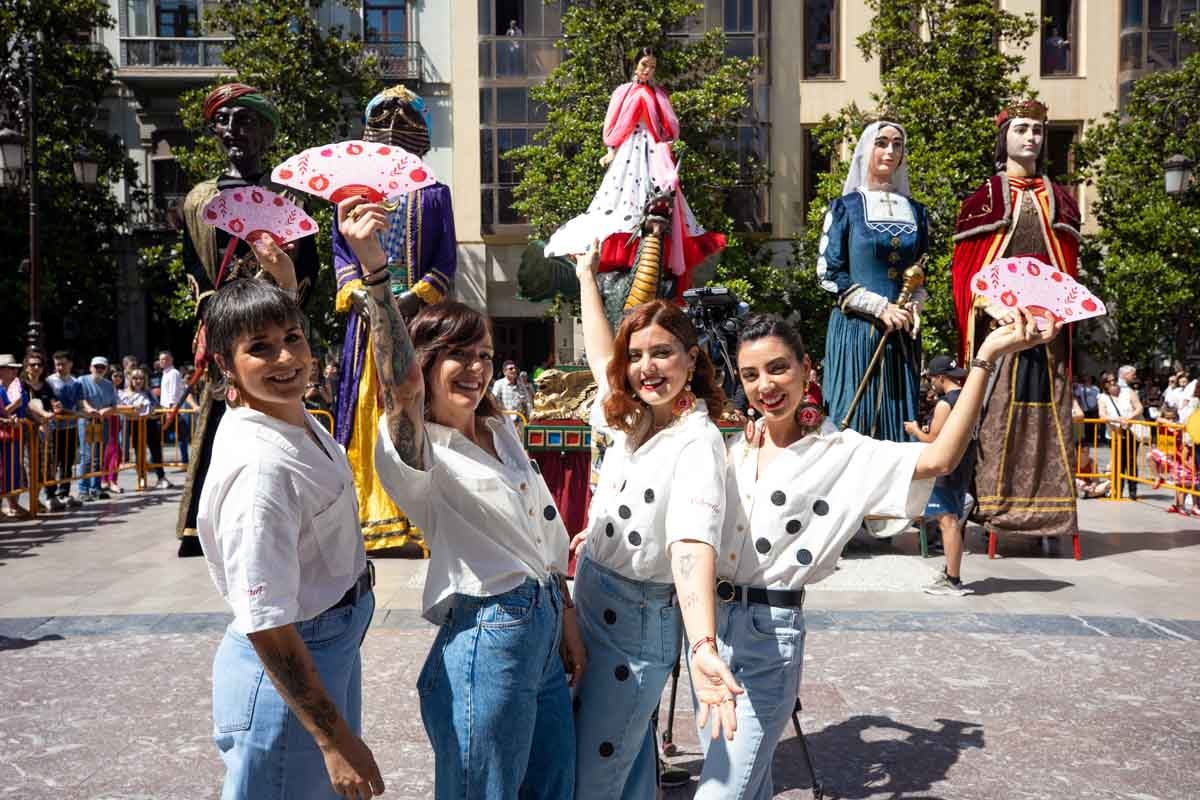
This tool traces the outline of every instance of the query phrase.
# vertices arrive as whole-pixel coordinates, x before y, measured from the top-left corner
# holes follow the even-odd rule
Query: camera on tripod
[[[732,397],[737,387],[736,355],[738,335],[741,329],[743,319],[749,312],[749,305],[740,301],[734,292],[723,286],[708,286],[689,289],[683,293],[686,312],[698,331],[701,346],[705,349],[715,366],[724,370],[723,388],[727,396]]]

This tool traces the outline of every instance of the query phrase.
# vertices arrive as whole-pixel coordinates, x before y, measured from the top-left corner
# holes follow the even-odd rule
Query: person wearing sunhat
[[[347,314],[344,342],[340,360],[341,374],[336,400],[336,440],[345,447],[354,473],[366,550],[373,552],[384,550],[407,556],[423,556],[427,553],[421,533],[389,497],[375,473],[376,422],[383,410],[377,404],[378,382],[372,361],[367,320],[353,304],[354,293],[364,288],[368,273],[376,283],[387,281],[403,317],[411,320],[421,308],[439,302],[452,291],[456,267],[456,239],[450,190],[445,184],[437,183],[402,195],[398,209],[388,212],[387,233],[379,233],[373,263],[362,263],[336,224],[333,230],[333,258],[338,287],[336,310]],[[430,151],[431,121],[423,98],[402,86],[395,86],[376,95],[366,106],[363,140],[403,149],[422,158]],[[355,198],[343,202],[357,204],[354,210],[369,208]]]
[[[18,489],[22,484],[22,467],[21,439],[11,422],[24,417],[28,400],[18,376],[20,364],[12,354],[0,354],[0,495]],[[15,498],[2,497],[2,513],[6,516],[17,516],[23,514]]]
[[[244,186],[262,186],[303,206],[303,198],[270,181],[270,166],[265,157],[283,121],[273,101],[257,88],[239,83],[228,83],[217,87],[204,98],[203,114],[208,132],[216,138],[227,161],[221,176],[199,183],[189,192],[183,204],[183,260],[195,308],[196,320],[203,319],[204,305],[215,290],[214,286],[232,236],[210,225],[203,217],[204,206],[223,189]],[[224,397],[216,398],[208,387],[214,382],[207,381],[191,431],[193,446],[179,512],[177,527],[180,556],[201,556],[201,548],[196,533],[196,513],[218,423],[225,407]],[[298,296],[302,308],[320,269],[315,236],[300,239],[289,251],[296,271]],[[258,266],[247,243],[236,239],[224,280],[256,273]]]
[[[936,520],[940,531],[946,562],[945,569],[932,584],[924,588],[928,594],[962,596],[973,592],[961,582],[961,565],[963,553],[963,522],[966,497],[973,475],[975,460],[975,448],[972,443],[957,467],[949,474],[937,478],[924,513],[925,521]],[[921,442],[933,442],[939,434],[959,396],[967,370],[959,366],[953,356],[944,354],[931,358],[925,374],[939,396],[930,424],[924,429],[912,421],[905,422],[905,431]]]

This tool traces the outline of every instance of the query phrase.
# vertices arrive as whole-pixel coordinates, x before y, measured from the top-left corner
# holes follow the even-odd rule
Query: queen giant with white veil
[[[545,248],[546,256],[562,256],[582,253],[597,239],[602,242],[600,272],[630,269],[636,262],[644,209],[651,198],[662,193],[673,193],[670,236],[665,243],[663,265],[674,279],[677,298],[690,285],[689,274],[702,260],[725,247],[724,235],[705,231],[697,222],[683,195],[671,145],[680,135],[679,123],[666,92],[652,82],[656,66],[654,54],[645,48],[638,58],[633,81],[622,84],[612,93],[602,134],[609,153],[600,162],[608,167],[601,184],[586,212],[568,221],[551,236]]]
[[[922,205],[910,199],[904,129],[892,121],[879,121],[867,126],[857,143],[842,196],[832,202],[825,217],[816,272],[823,288],[838,295],[835,308],[831,311],[826,342],[823,389],[831,419],[842,421],[884,331],[880,318],[893,313],[901,290],[904,271],[926,252],[928,244],[927,215]],[[848,426],[877,439],[908,441],[903,423],[917,418],[919,385],[918,366],[920,347],[916,335],[903,330],[889,338],[880,361]],[[926,294],[919,289],[908,308],[918,310]]]

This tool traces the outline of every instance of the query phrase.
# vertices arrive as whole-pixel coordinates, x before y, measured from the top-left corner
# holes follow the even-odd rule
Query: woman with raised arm
[[[365,297],[359,297],[368,319],[373,357],[383,395],[374,465],[389,496],[423,529],[431,554],[423,598],[423,616],[441,627],[417,681],[422,718],[435,754],[435,796],[438,800],[536,798],[567,800],[573,796],[575,740],[566,670],[576,682],[584,670],[584,656],[565,582],[568,537],[546,484],[489,391],[493,375],[493,340],[489,319],[461,303],[446,301],[422,309],[407,329],[391,296],[386,258],[376,233],[386,230],[387,211],[356,197],[338,205],[340,232],[363,266]]]
[[[1000,357],[1051,341],[1058,331],[1057,324],[1040,334],[1030,313],[1022,311],[988,336],[972,363],[958,400],[933,444],[901,443],[871,439],[850,429],[840,430],[805,397],[813,369],[799,334],[776,315],[756,315],[748,319],[741,332],[737,359],[739,375],[750,404],[760,417],[730,444],[727,483],[728,507],[719,551],[717,640],[719,653],[745,687],[746,699],[736,705],[738,734],[732,742],[711,738],[701,720],[700,730],[707,754],[696,799],[771,798],[773,790],[771,768],[775,749],[790,719],[799,690],[805,633],[802,611],[806,586],[832,573],[841,550],[859,528],[865,515],[911,518],[921,515],[936,477],[950,473],[965,453],[979,414],[989,374]]]
[[[590,420],[593,428],[611,436],[591,506],[588,529],[576,539],[583,544],[576,574],[576,598],[590,668],[577,693],[576,722],[578,746],[576,799],[654,798],[656,790],[655,732],[649,722],[680,653],[685,625],[689,644],[692,683],[701,703],[700,718],[712,718],[713,735],[734,735],[734,698],[741,690],[715,650],[715,560],[725,509],[725,452],[722,436],[715,424],[724,402],[711,362],[698,346],[696,331],[680,307],[661,300],[638,306],[623,321],[614,340],[596,283],[598,241],[577,262],[586,352],[598,389]]]
[[[375,609],[371,578],[361,537],[351,471],[343,450],[302,405],[311,355],[295,296],[295,272],[289,257],[267,238],[254,245],[261,264],[280,284],[249,278],[230,281],[209,298],[205,307],[206,341],[228,389],[236,389],[238,405],[225,411],[214,438],[211,460],[198,504],[198,532],[212,579],[235,613],[212,664],[214,736],[226,768],[222,800],[256,800],[279,797],[325,800],[370,798],[385,792],[379,769],[361,737],[362,699],[360,647]]]

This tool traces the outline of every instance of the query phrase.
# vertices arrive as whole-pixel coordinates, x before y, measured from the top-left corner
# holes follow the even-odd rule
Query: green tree
[[[835,117],[827,117],[818,132],[821,145],[837,155],[844,145],[851,150],[866,123],[884,114],[904,125],[908,136],[906,154],[913,197],[928,208],[930,250],[926,273],[930,297],[923,323],[923,348],[928,352],[955,350],[957,339],[950,274],[953,228],[961,201],[995,170],[992,160],[996,130],[993,119],[1008,99],[1030,95],[1027,79],[1018,74],[1038,21],[1031,15],[1019,16],[1001,9],[991,0],[912,0],[902,3],[865,0],[874,17],[869,30],[856,41],[865,58],[878,58],[883,66],[880,92],[870,95],[874,109],[868,112],[851,103]],[[840,196],[849,162],[841,162],[821,178],[817,201],[811,205],[807,228],[795,246],[795,292],[811,298],[822,221],[830,202]],[[802,327],[812,339],[811,351],[823,353],[824,328],[811,313]],[[823,307],[831,308],[834,297],[826,292]]]
[[[1075,153],[1083,171],[1095,184],[1098,197],[1093,209],[1101,229],[1094,239],[1092,263],[1117,334],[1109,343],[1109,355],[1118,360],[1145,364],[1149,357],[1160,354],[1182,359],[1195,342],[1200,273],[1200,197],[1194,187],[1178,201],[1165,195],[1162,166],[1169,156],[1179,154],[1200,162],[1200,49],[1200,17],[1192,17],[1177,28],[1181,38],[1194,48],[1179,70],[1150,74],[1137,81],[1121,114],[1111,113],[1090,128]]]
[[[323,27],[317,18],[316,5],[308,0],[219,0],[204,16],[205,27],[234,37],[222,57],[240,81],[254,86],[270,96],[280,111],[281,125],[265,163],[274,164],[305,148],[348,138],[356,126],[366,102],[380,89],[374,57],[365,53],[361,39],[338,27]],[[186,127],[198,134],[194,147],[179,149],[179,162],[192,183],[218,176],[226,164],[215,139],[207,134],[202,112],[203,99],[214,87],[229,80],[225,78],[181,96],[181,116]],[[189,319],[193,309],[188,301],[179,246],[142,251],[144,263],[168,270],[177,288],[175,295],[159,298],[160,310],[176,319]],[[331,269],[322,269],[308,306],[317,332],[329,342],[340,338],[334,313],[335,280]],[[308,209],[320,225],[318,253],[331,253],[332,205],[320,201]],[[356,9],[354,0],[343,0],[336,5]]]
[[[112,191],[114,183],[136,180],[134,168],[119,140],[94,127],[100,105],[113,80],[113,65],[106,50],[90,44],[89,31],[113,26],[106,3],[95,0],[0,0],[0,103],[13,112],[26,96],[29,73],[23,45],[30,42],[36,50],[36,118],[38,157],[41,301],[45,345],[54,348],[88,342],[89,354],[113,350],[116,337],[117,263],[115,250],[127,213]],[[27,273],[20,269],[29,252],[28,187],[0,189],[0,333],[5,351],[18,350],[29,318]],[[84,188],[75,182],[73,163],[78,148],[87,147],[98,164],[98,186]],[[12,115],[9,124],[20,130],[18,115]]]
[[[725,206],[733,186],[762,187],[768,178],[766,168],[754,158],[740,160],[730,146],[736,126],[749,112],[749,88],[758,63],[726,56],[724,33],[716,29],[688,39],[671,34],[705,6],[692,0],[595,0],[586,4],[573,4],[563,17],[564,40],[557,45],[565,51],[563,61],[530,96],[547,108],[547,127],[536,135],[534,144],[508,153],[520,176],[514,207],[528,218],[536,236],[544,238],[569,219],[585,211],[605,172],[598,162],[606,151],[601,137],[605,114],[612,90],[629,79],[635,58],[643,47],[652,47],[657,59],[656,81],[667,89],[680,122],[681,138],[673,145],[686,196],[699,222],[708,230],[732,231],[735,225]],[[783,275],[769,265],[764,246],[751,236],[732,234],[715,273],[715,280],[731,286],[743,296],[756,298],[758,308],[782,308]]]

